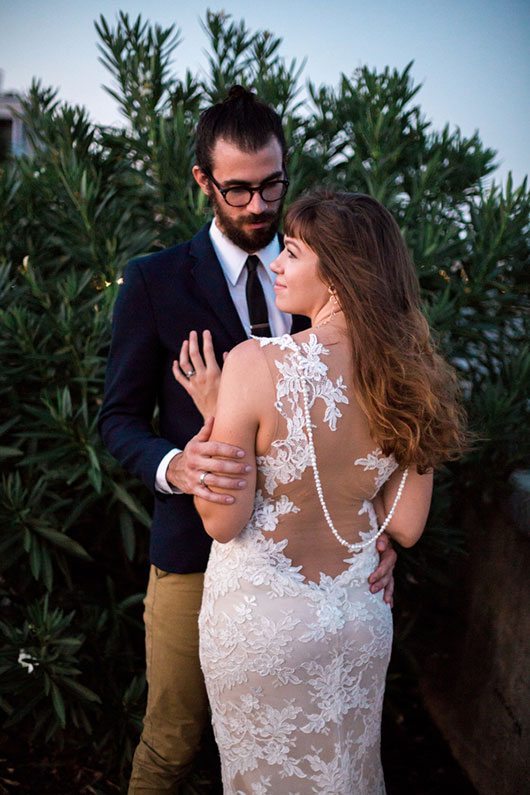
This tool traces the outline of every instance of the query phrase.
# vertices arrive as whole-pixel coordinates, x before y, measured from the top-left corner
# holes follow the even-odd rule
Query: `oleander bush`
[[[50,792],[64,791],[55,782],[75,773],[64,792],[118,792],[123,785],[141,722],[145,695],[141,600],[146,582],[150,496],[105,452],[95,427],[101,401],[112,308],[125,264],[131,257],[188,239],[208,218],[208,209],[192,178],[194,130],[200,111],[237,82],[252,88],[282,114],[289,146],[290,199],[316,184],[369,192],[394,211],[415,258],[428,314],[442,349],[459,371],[471,425],[481,438],[465,459],[439,472],[428,531],[416,548],[403,554],[396,577],[407,611],[398,620],[398,648],[407,649],[407,635],[421,604],[421,591],[447,585],[452,562],[466,545],[459,521],[467,503],[486,507],[505,490],[510,473],[530,460],[529,420],[530,366],[528,277],[530,196],[526,185],[492,183],[496,152],[484,146],[478,133],[467,139],[458,129],[436,130],[422,113],[409,69],[376,71],[363,67],[341,77],[336,87],[301,83],[303,66],[281,55],[281,41],[269,31],[253,32],[226,14],[208,12],[203,26],[208,44],[208,74],[174,73],[171,59],[179,43],[179,31],[120,14],[113,28],[102,16],[97,23],[100,57],[109,71],[109,88],[124,118],[121,128],[95,125],[84,108],[60,102],[56,91],[35,80],[25,97],[23,117],[32,153],[0,164],[0,465],[0,584],[3,616],[0,655],[0,700],[4,756],[24,757],[27,776],[52,782]],[[200,791],[199,776],[188,790]]]

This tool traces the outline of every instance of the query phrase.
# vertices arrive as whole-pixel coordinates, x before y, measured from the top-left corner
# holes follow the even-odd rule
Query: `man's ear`
[[[210,186],[208,177],[205,173],[198,165],[194,165],[192,169],[192,175],[204,194],[208,197],[210,194]]]

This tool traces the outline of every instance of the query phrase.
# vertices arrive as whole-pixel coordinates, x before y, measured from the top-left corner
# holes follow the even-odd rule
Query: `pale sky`
[[[382,0],[372,4],[364,0],[274,0],[252,4],[238,0],[227,0],[221,4],[176,0],[152,0],[148,3],[107,0],[0,0],[0,61],[4,90],[24,91],[35,75],[46,85],[60,88],[60,98],[87,106],[94,121],[109,124],[120,120],[113,100],[100,87],[110,79],[98,61],[97,36],[92,22],[102,14],[114,25],[118,9],[165,26],[175,22],[184,39],[175,54],[175,70],[182,76],[188,67],[193,73],[205,66],[206,37],[199,24],[207,9],[225,11],[254,30],[267,29],[283,39],[281,52],[287,60],[308,58],[302,79],[336,86],[342,72],[350,75],[357,66],[402,68],[413,59],[412,78],[424,86],[416,97],[426,117],[440,130],[446,122],[469,136],[478,128],[483,144],[498,150],[496,180],[504,182],[510,169],[517,185],[530,170],[529,138],[530,124],[530,0]]]

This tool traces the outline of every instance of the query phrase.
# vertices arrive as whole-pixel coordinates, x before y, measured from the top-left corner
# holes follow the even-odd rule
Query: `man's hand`
[[[393,605],[393,599],[394,583],[393,572],[397,559],[397,555],[391,545],[389,536],[384,532],[376,542],[376,547],[380,555],[380,560],[378,566],[368,579],[370,586],[370,591],[375,594],[384,588],[384,601],[392,607]]]
[[[213,417],[210,417],[205,423],[197,435],[190,440],[182,452],[175,455],[168,465],[166,479],[170,484],[184,493],[194,495],[215,503],[230,504],[234,502],[234,496],[212,492],[209,487],[224,489],[245,489],[247,482],[244,476],[253,469],[241,460],[245,454],[243,450],[232,445],[213,441],[209,441],[213,426]]]

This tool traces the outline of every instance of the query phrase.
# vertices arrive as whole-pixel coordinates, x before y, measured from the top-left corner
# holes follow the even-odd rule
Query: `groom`
[[[271,264],[282,248],[278,233],[284,197],[287,191],[286,144],[279,115],[253,95],[236,85],[225,100],[203,111],[198,124],[193,176],[213,206],[214,218],[188,242],[132,261],[127,267],[114,312],[112,341],[99,426],[105,445],[127,470],[142,479],[155,496],[150,546],[150,576],[145,601],[146,657],[148,700],[143,732],[134,757],[129,795],[175,793],[198,751],[202,733],[209,722],[207,697],[199,663],[197,619],[210,543],[193,505],[193,494],[218,503],[229,498],[208,489],[227,486],[226,475],[238,475],[241,490],[246,487],[244,453],[233,446],[208,441],[208,430],[187,392],[174,379],[171,368],[191,330],[211,332],[217,361],[222,364],[222,354],[253,334],[275,336],[304,329],[307,320],[282,314],[275,305]],[[380,565],[370,578],[372,592],[384,588],[387,601],[392,601],[392,573],[396,555],[382,536]],[[153,411],[158,407],[158,433],[153,428]],[[185,375],[193,379],[194,371],[190,364]]]

